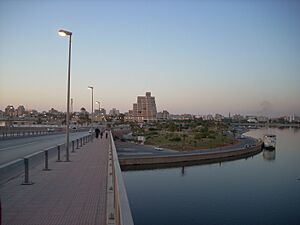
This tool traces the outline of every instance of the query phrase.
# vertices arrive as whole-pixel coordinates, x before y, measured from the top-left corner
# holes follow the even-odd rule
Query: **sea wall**
[[[178,154],[163,155],[157,156],[145,156],[127,157],[119,158],[119,162],[122,167],[125,166],[146,165],[157,164],[177,163],[182,162],[202,162],[215,160],[219,160],[239,158],[247,157],[255,155],[262,151],[262,142],[257,142],[257,144],[246,148],[242,148],[229,150],[224,150],[209,152],[201,153],[197,152],[197,153],[190,152]]]

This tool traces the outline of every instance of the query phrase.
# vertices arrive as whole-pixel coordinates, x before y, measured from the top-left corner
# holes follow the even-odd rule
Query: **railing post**
[[[74,146],[75,144],[73,139],[72,144],[72,153],[76,152],[75,151]]]
[[[76,149],[79,149],[79,139],[76,139],[76,143],[77,145]]]
[[[32,185],[33,183],[29,181],[29,160],[28,158],[24,158],[24,168],[25,166],[24,170],[25,169],[24,173],[25,171],[24,178],[24,183],[23,181],[22,185]]]
[[[61,162],[60,155],[60,145],[58,145],[57,148],[57,162]]]
[[[50,171],[50,169],[48,167],[48,150],[46,150],[44,151],[45,157],[45,168],[42,170],[46,171]]]
[[[82,147],[83,143],[82,142],[82,138],[80,138],[80,147]]]

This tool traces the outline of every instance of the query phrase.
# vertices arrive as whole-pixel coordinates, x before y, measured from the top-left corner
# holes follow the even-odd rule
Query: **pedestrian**
[[[100,131],[98,127],[95,129],[96,138],[98,139]]]
[[[108,137],[108,132],[106,130],[106,140]]]

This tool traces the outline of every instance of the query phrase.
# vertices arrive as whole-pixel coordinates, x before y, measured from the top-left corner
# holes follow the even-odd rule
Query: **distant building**
[[[239,122],[245,119],[242,115],[238,114],[234,114],[236,115],[233,115],[232,120],[235,122]]]
[[[146,92],[146,95],[144,96],[138,96],[137,99],[137,103],[134,103],[133,106],[133,110],[129,110],[129,114],[126,118],[127,121],[146,122],[152,121],[156,121],[157,110],[156,109],[155,97],[151,96],[151,92]]]
[[[223,120],[224,118],[224,116],[220,114],[215,114],[214,120],[216,121],[220,121],[219,122]]]
[[[23,105],[19,105],[21,106],[18,106],[17,111],[17,116],[19,116],[19,117],[24,115],[25,113],[25,107]]]
[[[268,122],[268,117],[264,116],[258,116],[257,119],[257,121],[263,123]]]
[[[5,115],[11,117],[13,117],[15,114],[15,110],[14,106],[10,105],[8,105],[5,109]]]
[[[190,114],[186,114],[176,115],[173,114],[169,115],[169,118],[172,120],[193,120],[194,118],[194,116]]]
[[[59,115],[59,111],[54,109],[55,108],[52,108],[47,112],[51,115]]]
[[[114,117],[118,116],[120,114],[119,110],[118,110],[115,108],[114,108],[110,110],[109,115],[113,116]]]
[[[202,118],[204,119],[202,120],[214,120],[214,117],[210,114],[206,115],[205,114]]]
[[[164,120],[162,121],[166,120],[169,120],[170,119],[170,115],[168,111],[164,110],[162,112],[158,112],[156,118],[157,116],[157,120]]]
[[[300,117],[295,115],[294,114],[293,122],[300,122]]]
[[[37,117],[39,114],[37,110],[33,109],[29,109],[28,112],[31,117]]]

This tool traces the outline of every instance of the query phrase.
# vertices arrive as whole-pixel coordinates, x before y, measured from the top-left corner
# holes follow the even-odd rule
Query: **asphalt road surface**
[[[66,134],[55,134],[51,135],[40,136],[30,137],[19,138],[4,140],[0,140],[0,166],[7,163],[17,159],[22,158],[25,156],[39,151],[65,143],[66,138]],[[86,130],[85,132],[70,133],[70,141],[71,141],[84,136],[88,134]]]
[[[248,138],[243,139],[239,139],[239,143],[232,145],[224,147],[219,147],[210,149],[196,150],[185,152],[180,152],[164,148],[160,148],[158,149],[154,147],[156,146],[146,145],[141,145],[128,142],[124,142],[118,141],[115,142],[119,158],[127,158],[134,157],[143,156],[176,155],[180,154],[199,153],[207,153],[211,152],[228,151],[235,149],[243,148],[246,145],[254,145],[256,142],[256,140],[248,137]]]

